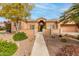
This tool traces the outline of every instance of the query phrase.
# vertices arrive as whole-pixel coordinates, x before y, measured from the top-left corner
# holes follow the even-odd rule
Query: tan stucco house
[[[73,22],[70,21],[66,23],[65,24],[62,20],[61,22],[58,20],[54,19],[48,20],[50,19],[41,18],[37,18],[39,19],[33,20],[21,21],[21,26],[20,31],[26,32],[28,35],[36,34],[34,33],[39,32],[44,32],[46,34],[51,34],[58,33],[56,34],[66,33],[70,33],[75,32],[73,33],[79,32],[79,30],[75,23],[72,21]],[[12,26],[12,31],[15,31],[16,30],[13,22],[12,24],[11,28]],[[0,23],[1,25],[4,23]]]
[[[21,27],[20,31],[26,32],[28,34],[33,34],[37,32],[41,32],[40,31],[45,33],[46,34],[50,34],[57,33],[57,34],[61,33],[65,33],[66,31],[66,33],[71,32],[79,32],[79,30],[74,22],[68,22],[64,24],[63,25],[63,21],[61,22],[57,21],[59,20],[53,19],[49,20],[44,18],[39,18],[36,20],[28,20],[23,22],[22,20],[21,25]],[[14,30],[14,26],[12,26],[12,30]]]

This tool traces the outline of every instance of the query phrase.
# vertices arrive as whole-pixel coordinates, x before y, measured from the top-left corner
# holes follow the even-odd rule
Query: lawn
[[[13,55],[16,51],[18,47],[17,46],[15,43],[5,41],[1,40],[0,41],[0,56],[9,56]]]
[[[0,34],[5,34],[5,32],[1,31],[0,30]]]
[[[10,34],[11,33],[6,33],[0,32],[3,34],[0,34],[0,41],[1,39],[5,41],[6,39],[6,41],[10,41],[16,43],[16,44],[18,47],[17,51],[16,51],[13,55],[11,51],[7,51],[10,52],[11,55],[16,56],[25,56],[23,55],[29,56],[31,52],[34,42],[35,39],[33,34],[31,37],[31,35],[27,35],[30,36],[28,38],[24,40],[25,39],[17,41],[16,42],[13,38],[13,35],[16,33]],[[5,52],[4,55],[9,55],[9,54]],[[8,49],[7,47],[6,49]],[[12,46],[11,47],[12,49]]]

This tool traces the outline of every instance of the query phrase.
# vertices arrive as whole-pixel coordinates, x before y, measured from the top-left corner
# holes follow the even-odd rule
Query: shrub
[[[59,36],[60,37],[62,37],[61,33]]]
[[[15,43],[4,41],[0,40],[0,56],[8,56],[13,55],[16,51],[17,49],[17,45]]]
[[[78,41],[79,39],[79,34],[77,37]]]
[[[0,27],[0,31],[3,30],[7,29],[4,27]]]
[[[60,38],[61,42],[67,42],[66,38],[61,38],[61,40]]]
[[[21,32],[16,33],[13,37],[13,38],[15,41],[19,41],[24,40],[28,38],[26,34],[27,33]]]

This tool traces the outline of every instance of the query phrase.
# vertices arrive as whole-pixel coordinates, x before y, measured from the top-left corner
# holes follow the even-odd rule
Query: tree
[[[19,30],[19,26],[20,22],[26,19],[26,17],[29,17],[31,15],[30,12],[33,8],[34,5],[33,4],[23,3],[11,3],[7,4],[9,3],[5,4],[7,3],[4,3],[0,4],[0,6],[3,8],[1,9],[0,10],[0,15],[1,17],[5,17],[6,19],[10,19],[12,21],[16,23],[16,30],[18,31]]]
[[[64,23],[68,22],[69,21],[74,21],[78,28],[79,28],[79,4],[77,3],[78,4],[74,4],[66,11],[64,13],[60,18],[60,21],[64,21]]]

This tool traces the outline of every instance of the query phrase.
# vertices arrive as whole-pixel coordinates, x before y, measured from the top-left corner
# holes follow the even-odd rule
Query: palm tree
[[[64,12],[64,14],[60,17],[60,21],[64,21],[64,23],[68,22],[69,21],[74,21],[78,28],[79,28],[79,4],[73,4],[68,10]]]

